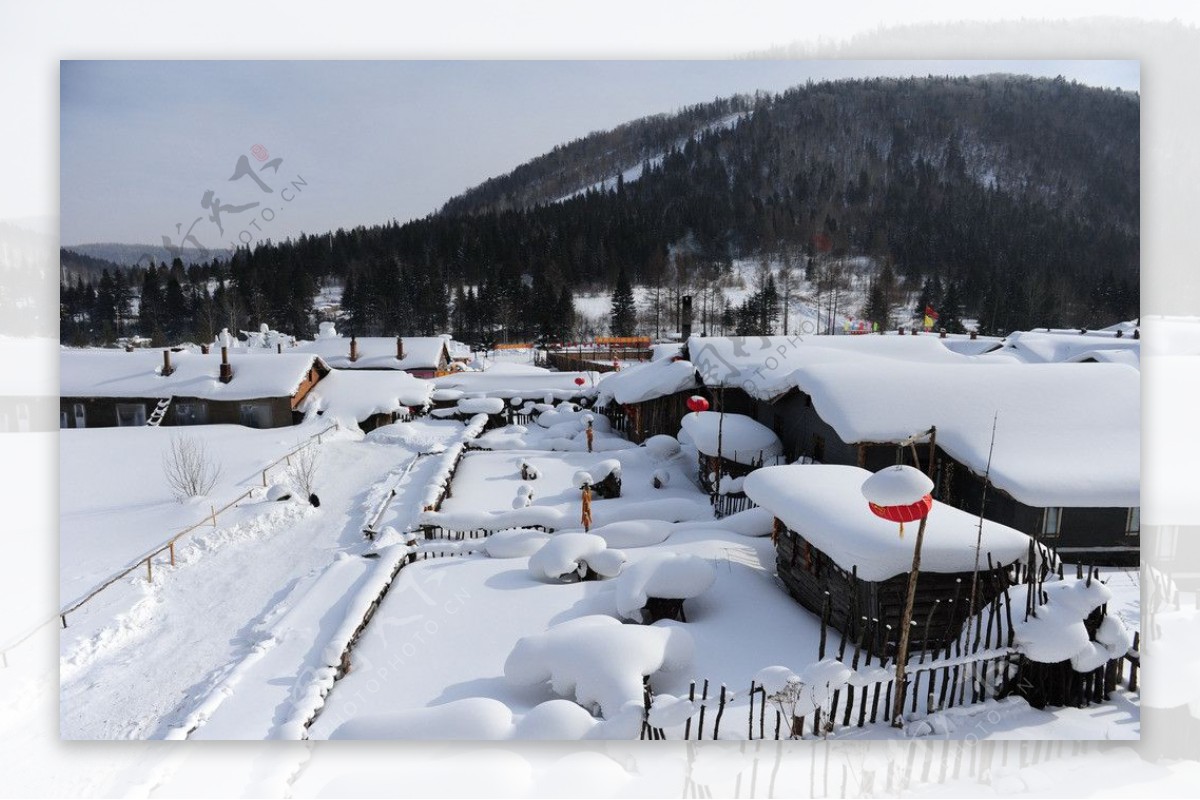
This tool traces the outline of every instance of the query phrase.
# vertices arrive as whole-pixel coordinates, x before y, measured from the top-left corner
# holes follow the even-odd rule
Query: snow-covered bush
[[[169,450],[164,454],[162,463],[164,476],[168,486],[177,500],[181,502],[189,498],[206,495],[215,485],[221,474],[221,468],[209,454],[203,440],[188,436],[173,436],[171,441]]]
[[[588,533],[562,533],[554,536],[530,558],[529,569],[534,576],[547,580],[569,582],[599,578],[610,578],[619,574],[626,560],[625,554],[619,550],[610,549],[602,537]]]
[[[540,633],[520,638],[504,664],[504,676],[513,685],[532,686],[548,683],[556,695],[570,698],[608,720],[618,714],[629,704],[642,704],[644,678],[665,670],[679,670],[690,665],[694,651],[693,639],[681,625],[626,626],[612,617],[593,615],[569,620]]]
[[[616,578],[615,587],[617,611],[624,618],[640,621],[654,621],[670,611],[654,607],[654,600],[678,601],[679,615],[682,620],[682,601],[698,596],[709,589],[715,580],[716,572],[709,560],[693,555],[668,552],[651,553],[625,570]]]
[[[653,471],[652,478],[652,486],[656,489],[662,489],[669,485],[670,481],[670,474],[667,470],[661,469]]]
[[[792,736],[800,736],[799,719],[819,710],[824,711],[830,707],[834,693],[853,682],[856,674],[844,663],[831,657],[809,665],[799,675],[784,666],[773,666],[762,669],[754,676],[754,681],[763,688],[768,701],[774,704],[785,718],[790,719]],[[825,713],[826,723],[824,733],[831,729]]]
[[[644,547],[660,543],[669,537],[672,529],[671,524],[659,520],[645,519],[633,519],[618,521],[592,528],[590,533],[601,537],[607,542],[609,547],[622,548],[635,548]]]

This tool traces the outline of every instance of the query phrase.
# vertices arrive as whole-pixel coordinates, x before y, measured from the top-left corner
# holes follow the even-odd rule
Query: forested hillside
[[[1137,315],[1139,263],[1139,101],[1136,95],[1053,80],[994,75],[986,78],[875,79],[809,84],[779,95],[729,99],[633,123],[572,142],[448,201],[441,211],[416,221],[309,236],[239,252],[228,264],[209,264],[192,274],[181,267],[136,273],[130,284],[152,283],[166,299],[179,283],[175,312],[139,320],[137,324],[206,336],[215,320],[262,321],[301,334],[312,331],[311,297],[321,281],[345,283],[342,305],[350,330],[366,333],[428,333],[449,329],[464,338],[569,334],[571,293],[582,287],[612,287],[622,269],[635,285],[709,283],[728,271],[732,259],[765,257],[803,267],[810,278],[848,257],[868,256],[891,285],[926,289],[925,298],[957,316],[975,316],[987,333],[1049,325],[1097,325]],[[116,322],[87,307],[95,286],[79,285],[64,294],[64,336],[95,339]]]

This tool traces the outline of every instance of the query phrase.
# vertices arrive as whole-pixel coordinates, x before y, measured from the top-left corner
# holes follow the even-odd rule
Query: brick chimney
[[[1140,329],[1135,329],[1133,335],[1134,340],[1135,339],[1140,339]]]
[[[350,348],[349,359],[352,363],[357,361],[358,357],[357,337],[352,335],[350,343]]]
[[[210,354],[210,345],[206,343],[200,345],[201,350],[201,354],[206,355]]]
[[[898,327],[897,331],[899,335],[904,335],[905,333],[905,328],[901,326],[902,327]]]
[[[947,332],[945,328],[940,328],[939,331],[939,338],[943,339],[947,338]]]
[[[405,356],[403,341],[402,337],[397,336],[396,343],[396,360],[403,360]]]
[[[970,337],[969,335],[970,340],[976,340],[978,335],[978,334],[977,330],[973,330],[971,331],[970,332]]]
[[[163,349],[163,364],[161,372],[161,376],[165,377],[171,375],[174,370],[171,363],[170,354],[170,349]]]
[[[282,343],[277,343],[277,352],[278,354],[282,354]]]
[[[224,346],[221,349],[221,354],[222,360],[220,365],[219,378],[220,382],[224,383],[228,383],[232,380],[233,374],[232,367],[228,360],[228,348]]]
[[[685,342],[690,338],[692,330],[692,295],[686,295],[682,297],[681,310],[681,337]]]

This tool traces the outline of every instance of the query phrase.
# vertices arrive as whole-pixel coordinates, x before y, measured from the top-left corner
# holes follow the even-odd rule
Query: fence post
[[[214,529],[217,527],[216,516],[215,505],[210,504],[211,517],[212,525]]]
[[[173,539],[169,544],[170,558],[170,563],[173,568],[175,565],[175,544]]]
[[[146,559],[147,573],[147,580],[152,583],[152,566],[151,568],[152,555]]]

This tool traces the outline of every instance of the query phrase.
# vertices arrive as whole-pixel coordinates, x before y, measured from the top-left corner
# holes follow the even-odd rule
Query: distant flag
[[[936,320],[938,319],[938,315],[931,305],[927,305],[925,308],[924,317],[924,328],[928,331],[932,329]]]

